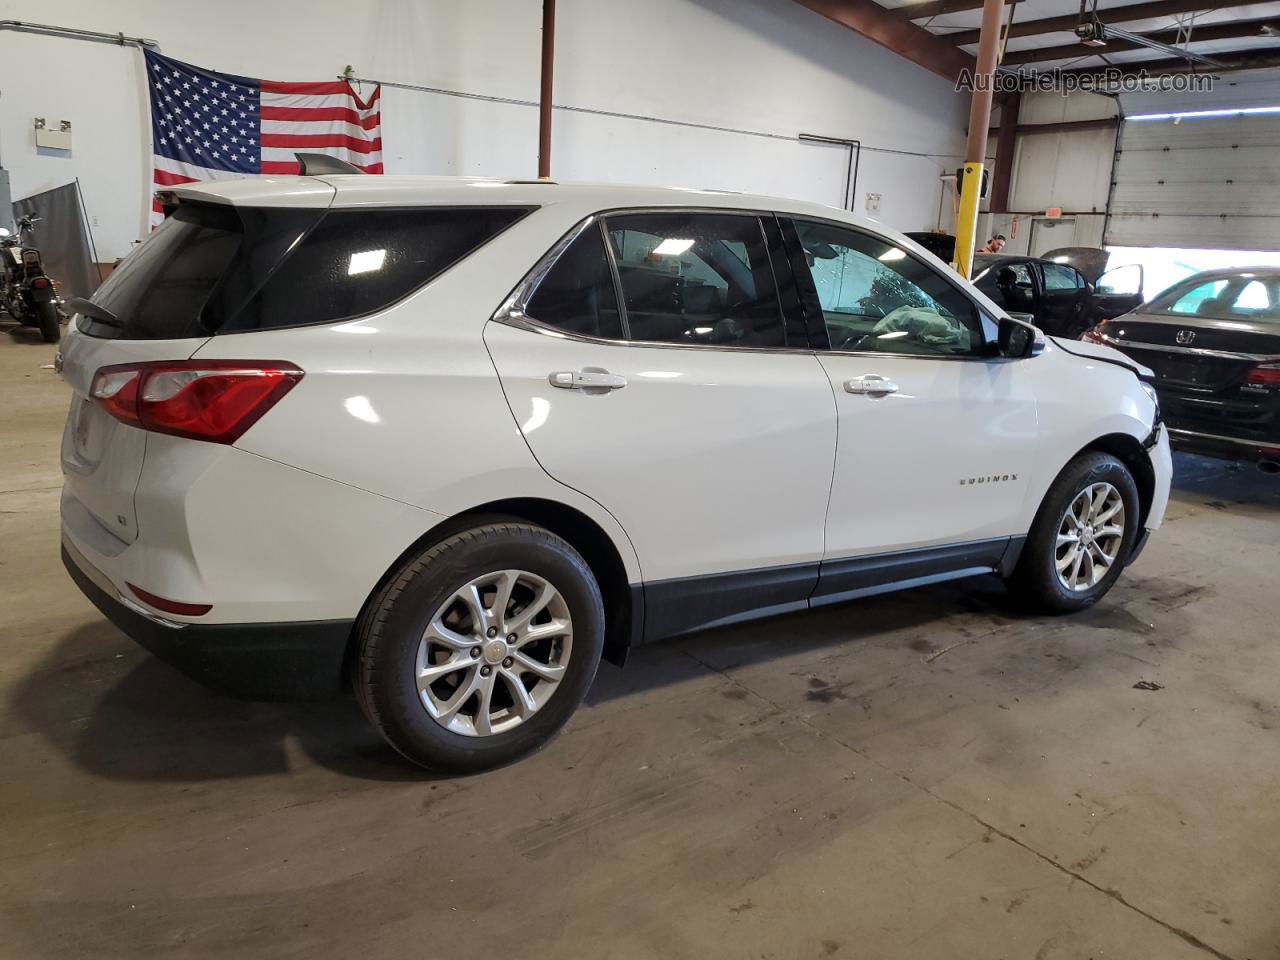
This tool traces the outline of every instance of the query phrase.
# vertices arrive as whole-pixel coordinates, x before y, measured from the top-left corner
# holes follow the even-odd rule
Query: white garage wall
[[[1108,241],[1115,245],[1211,249],[1280,250],[1280,125],[1280,115],[1247,115],[1222,117],[1193,117],[1182,120],[1127,121],[1123,129]]]
[[[1023,254],[1061,246],[1102,246],[1106,207],[1110,186],[1116,134],[1112,129],[1020,134],[1013,169],[1009,214],[992,215],[987,234],[999,232],[1009,237],[1008,252]],[[1023,96],[1019,121],[1025,125],[1112,118],[1118,114],[1114,99],[1090,94],[1076,94],[1066,97],[1053,93],[1034,93]],[[1049,207],[1060,207],[1064,212],[1063,222],[1051,224],[1042,216]],[[1033,223],[1038,234],[1038,250],[1032,251]]]
[[[946,82],[788,0],[649,0],[627,3],[559,0],[555,98],[556,104],[769,134],[761,136],[561,110],[554,115],[553,173],[557,178],[658,183],[763,192],[842,204],[847,153],[838,147],[799,143],[798,132],[862,140],[855,207],[862,211],[867,193],[881,194],[879,218],[900,230],[937,226],[942,186],[937,177],[960,162],[968,101]],[[334,0],[226,1],[214,7],[145,0],[110,5],[96,0],[46,0],[38,6],[40,22],[154,38],[164,54],[209,68],[277,80],[326,80],[351,63],[358,75],[495,97],[537,100],[541,4],[535,0],[386,0],[366,4]],[[123,254],[144,229],[149,181],[149,129],[137,49],[0,31],[3,95],[0,99],[0,162],[11,171],[13,195],[22,197],[80,177],[103,261]],[[388,88],[383,91],[384,158],[388,172],[532,177],[536,172],[535,108]],[[72,121],[74,146],[70,153],[36,150],[32,117]],[[950,204],[944,204],[942,226],[950,227]]]

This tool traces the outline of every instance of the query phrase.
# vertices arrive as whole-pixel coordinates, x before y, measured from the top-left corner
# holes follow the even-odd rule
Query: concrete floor
[[[624,672],[605,665],[589,701],[549,750],[509,769],[468,779],[430,779],[399,761],[367,727],[353,701],[301,706],[242,703],[213,696],[147,655],[100,618],[74,588],[58,562],[57,444],[68,393],[50,369],[54,348],[0,334],[0,938],[0,957],[380,957],[1113,958],[1280,958],[1280,479],[1182,456],[1167,525],[1103,604],[1075,619],[1022,618],[1008,606],[1000,584],[977,579],[714,632],[642,650]],[[1133,689],[1144,678],[1164,685],[1158,692]]]

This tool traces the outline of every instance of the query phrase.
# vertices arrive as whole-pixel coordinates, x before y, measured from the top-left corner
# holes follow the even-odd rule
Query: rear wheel
[[[43,341],[47,343],[54,343],[58,342],[60,335],[59,317],[56,304],[51,301],[36,303],[38,325]]]
[[[366,714],[392,746],[413,762],[439,772],[471,772],[508,763],[538,749],[554,736],[581,702],[594,678],[603,646],[604,618],[600,589],[584,560],[568,543],[543,528],[513,521],[487,524],[453,535],[429,548],[404,567],[372,600],[359,626],[360,655],[355,683]]]
[[[1126,465],[1112,455],[1091,451],[1074,459],[1065,467],[1047,493],[1024,546],[1013,581],[1020,595],[1037,607],[1053,612],[1072,612],[1090,606],[1107,593],[1120,574],[1138,534],[1140,503],[1136,484]]]

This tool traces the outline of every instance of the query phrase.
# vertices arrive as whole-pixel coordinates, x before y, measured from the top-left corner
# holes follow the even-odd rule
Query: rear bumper
[[[251,699],[316,699],[334,696],[342,689],[343,665],[354,621],[342,620],[253,624],[208,624],[172,623],[130,607],[115,591],[105,588],[111,582],[64,539],[61,560],[78,587],[106,618],[140,645],[194,679],[220,691]]]
[[[1280,459],[1280,439],[1272,443],[1265,443],[1255,439],[1245,439],[1197,431],[1179,427],[1168,427],[1172,446],[1176,449],[1230,459]]]

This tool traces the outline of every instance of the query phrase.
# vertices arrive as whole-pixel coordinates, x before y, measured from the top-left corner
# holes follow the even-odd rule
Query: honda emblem
[[[1179,345],[1190,345],[1195,339],[1195,331],[1188,329],[1182,329],[1177,332],[1175,336],[1175,342]]]

